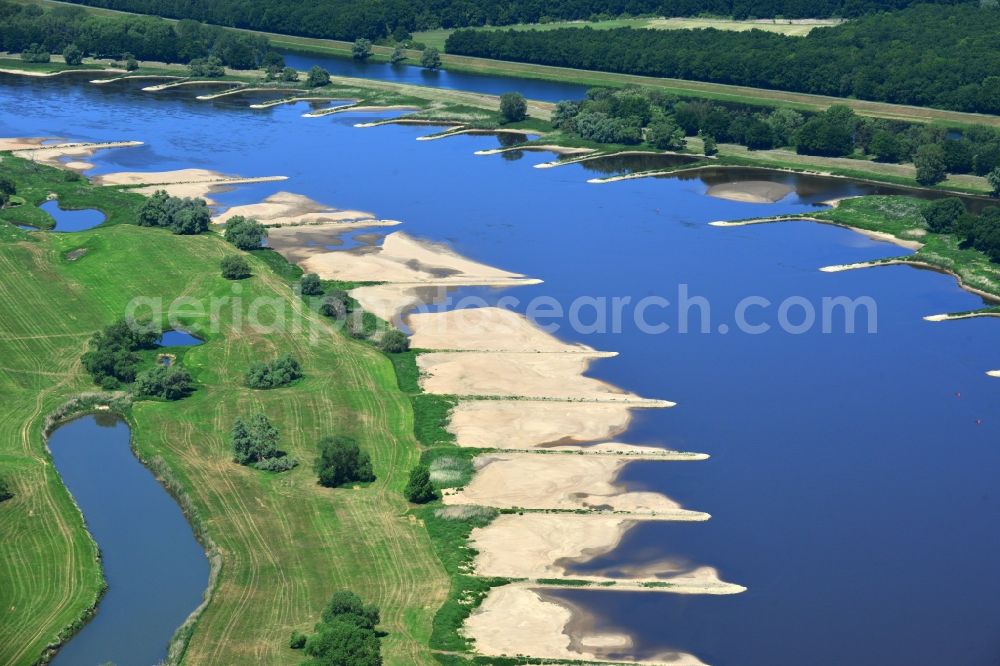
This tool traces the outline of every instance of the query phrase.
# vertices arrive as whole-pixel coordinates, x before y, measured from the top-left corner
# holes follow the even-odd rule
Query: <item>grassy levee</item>
[[[784,107],[805,110],[821,111],[833,104],[846,104],[860,115],[934,124],[957,128],[977,124],[1000,127],[1000,116],[961,112],[930,108],[740,86],[665,78],[622,74],[446,54],[442,54],[443,67],[450,70],[568,82],[591,86],[613,86],[638,85],[656,88],[677,96],[737,102],[770,107]],[[303,52],[350,57],[352,43],[345,41],[295,36],[251,30],[242,31],[267,36],[275,47]],[[84,11],[108,15],[129,13],[112,10],[100,9],[54,0],[18,0],[26,3],[49,7],[66,6],[83,7]],[[375,46],[373,61],[387,61],[393,49],[385,46]],[[410,64],[419,63],[421,51],[411,50],[406,52]],[[537,102],[537,108],[552,107],[547,103]]]
[[[259,256],[250,256],[255,276],[239,283],[224,281],[218,271],[220,257],[237,251],[215,235],[185,237],[123,223],[72,234],[28,234],[0,224],[0,263],[5,275],[0,297],[0,381],[8,407],[0,421],[0,463],[11,469],[16,497],[0,506],[0,602],[5,610],[0,627],[0,664],[29,664],[93,603],[102,586],[95,548],[45,452],[40,428],[45,416],[69,397],[93,388],[78,364],[91,332],[123,315],[133,297],[190,298],[207,304],[214,297],[241,298],[245,309],[259,296],[301,319],[304,332],[291,326],[265,332],[234,321],[232,306],[221,307],[218,331],[193,311],[184,316],[185,324],[207,342],[186,352],[183,363],[199,384],[195,394],[179,402],[138,401],[129,414],[135,448],[143,460],[161,459],[192,505],[193,518],[218,548],[223,563],[210,602],[196,622],[184,655],[185,664],[295,664],[303,655],[286,647],[291,630],[310,631],[330,593],[337,589],[350,588],[381,608],[386,664],[434,663],[428,645],[434,614],[447,595],[449,582],[425,529],[406,515],[408,507],[400,492],[419,453],[409,399],[398,390],[392,363],[372,347],[352,341],[313,312]],[[277,475],[232,464],[226,437],[235,416],[263,410],[281,430],[281,447],[303,463],[295,470]],[[311,466],[319,437],[326,434],[352,434],[371,452],[378,481],[364,488],[331,490],[317,486]],[[243,386],[243,374],[251,361],[287,352],[299,357],[307,377],[291,387],[256,392]],[[87,252],[71,260],[66,253],[82,248]],[[62,172],[36,166],[56,179]],[[5,167],[16,159],[4,156]]]

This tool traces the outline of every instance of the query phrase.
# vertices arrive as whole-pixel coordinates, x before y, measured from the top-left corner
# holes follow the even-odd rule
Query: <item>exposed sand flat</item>
[[[872,267],[890,265],[898,265],[906,262],[895,260],[877,260],[875,261],[870,261],[847,264],[832,265],[820,267],[819,270],[826,273],[833,273]]]
[[[584,628],[592,622],[581,611],[562,601],[558,602],[536,590],[524,585],[507,585],[492,589],[482,603],[465,622],[463,633],[475,641],[475,649],[482,654],[492,656],[514,656],[523,655],[536,658],[599,661],[606,661],[605,654],[627,652],[632,645],[632,638],[626,634],[600,633]],[[705,666],[701,661],[689,654],[675,653],[660,659],[639,662],[674,666]]]
[[[525,276],[485,265],[463,257],[446,246],[416,239],[402,232],[395,232],[388,235],[381,246],[375,250],[335,252],[312,257],[304,262],[303,269],[317,273],[322,277],[347,281],[371,281],[404,283],[459,284],[485,284],[495,281],[500,283]]]
[[[433,302],[442,297],[448,291],[447,287],[402,285],[394,284],[382,284],[362,287],[351,290],[350,294],[361,306],[365,310],[384,320],[398,325],[403,312],[420,305]]]
[[[52,77],[67,74],[83,73],[106,72],[114,73],[119,72],[125,72],[126,70],[113,68],[99,69],[88,68],[60,70],[59,71],[47,72],[35,70],[26,70],[10,68],[0,68],[0,73],[40,78]]]
[[[1000,317],[1000,312],[994,311],[979,311],[977,312],[971,312],[951,314],[941,314],[929,315],[922,318],[929,322],[938,322],[985,317]]]
[[[634,406],[622,403],[592,403],[518,400],[471,400],[459,402],[452,411],[448,431],[454,434],[458,445],[475,448],[529,448],[567,441],[595,441],[605,439],[625,431],[629,424]]]
[[[214,223],[224,223],[230,218],[237,215],[256,219],[265,226],[282,225],[300,225],[341,224],[351,222],[363,222],[368,226],[381,226],[398,225],[399,221],[377,220],[374,215],[368,212],[353,210],[342,210],[330,207],[303,195],[283,191],[271,195],[259,203],[231,207],[221,214],[213,218]]]
[[[433,352],[419,355],[417,361],[422,375],[420,380],[423,390],[429,393],[465,396],[506,396],[544,399],[622,402],[666,407],[674,405],[667,401],[642,398],[599,380],[583,376],[595,358],[614,356],[616,352],[599,352],[564,354],[461,352]]]
[[[130,75],[101,79],[94,79],[89,82],[93,84],[100,85],[121,81],[130,80],[144,80],[148,79],[152,80],[159,79],[175,80],[185,78],[180,76],[151,74],[149,75]]]
[[[280,227],[271,227],[268,232],[268,246],[278,252],[290,262],[299,263],[309,257],[327,253],[344,242],[341,237],[344,233],[358,229],[395,224],[391,221],[365,220]]]
[[[888,242],[913,251],[917,251],[923,247],[924,243],[914,240],[902,239],[890,233],[864,229],[843,224],[834,221],[805,216],[774,216],[735,221],[717,221],[709,222],[709,226],[722,227],[737,227],[782,222],[811,222],[830,225],[848,229],[876,241]]]
[[[708,188],[706,194],[712,197],[734,201],[753,203],[776,203],[792,193],[793,188],[785,184],[768,181],[743,181],[714,185]]]
[[[541,152],[551,152],[562,155],[583,154],[593,152],[594,149],[568,147],[551,144],[526,144],[521,145],[490,149],[477,150],[473,154],[483,156],[490,155],[494,155],[517,150],[523,150]],[[537,168],[545,168],[559,164],[561,163],[557,161],[534,165]]]
[[[604,456],[560,455],[541,455],[530,453],[493,453],[475,458],[477,472],[463,490],[448,492],[442,497],[445,504],[469,504],[507,508],[611,511],[642,515],[653,515],[668,520],[701,521],[709,519],[708,513],[685,509],[669,498],[659,493],[640,491],[633,492],[613,483],[628,460]]]
[[[986,372],[987,375],[994,378],[1000,378],[1000,370],[992,370]]]
[[[0,137],[0,151],[14,151],[35,149],[48,139],[45,137]]]
[[[226,80],[221,81],[205,80],[185,80],[144,87],[141,91],[150,92],[157,92],[173,88],[197,85],[217,85],[232,86],[234,82]]]
[[[167,171],[155,172],[116,172],[96,176],[92,179],[95,184],[102,185],[154,185],[224,180],[230,177],[218,172],[206,169],[192,168]]]
[[[521,314],[504,308],[494,307],[479,307],[437,312],[411,314],[406,320],[412,331],[411,346],[421,349],[522,352],[583,353],[593,353],[593,348],[582,344],[568,343],[543,330]]]
[[[628,531],[642,521],[627,517],[608,515],[585,515],[565,513],[527,513],[523,515],[501,514],[486,526],[472,530],[469,543],[478,553],[474,561],[476,575],[528,579],[552,579],[565,578],[600,583],[613,581],[622,585],[638,586],[641,582],[657,582],[670,583],[671,587],[660,590],[680,594],[733,594],[745,591],[745,587],[722,581],[714,567],[694,566],[667,559],[619,571],[620,575],[613,577],[597,574],[580,574],[569,571],[568,567],[575,562],[585,562],[614,550]]]
[[[96,151],[104,149],[139,146],[143,143],[139,141],[117,141],[115,142],[81,142],[50,144],[37,143],[14,151],[15,156],[40,162],[52,166],[66,168],[76,168],[86,165],[82,170],[93,167],[89,163],[77,160],[66,163],[61,161],[64,157],[79,158],[90,158]],[[75,167],[69,165],[75,163]]]

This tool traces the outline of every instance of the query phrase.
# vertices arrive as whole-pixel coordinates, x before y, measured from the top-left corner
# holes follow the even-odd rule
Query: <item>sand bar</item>
[[[738,227],[781,222],[810,222],[835,226],[847,229],[877,241],[888,242],[913,251],[921,249],[924,244],[918,241],[902,239],[890,233],[864,229],[840,223],[834,221],[807,216],[776,216],[734,221],[718,221],[708,222],[709,226],[722,227]]]
[[[653,515],[670,520],[701,521],[709,519],[708,513],[688,510],[661,493],[628,490],[614,482],[628,461],[623,459],[603,456],[545,455],[526,453],[492,453],[477,457],[474,462],[478,472],[462,490],[445,493],[443,500],[445,504],[469,504],[507,508],[611,511],[642,515]]]
[[[986,372],[987,375],[994,378],[1000,378],[1000,370],[992,370]]]
[[[541,399],[576,400],[598,402],[619,402],[668,407],[675,405],[668,401],[642,398],[605,382],[584,375],[594,359],[616,355],[615,351],[565,354],[462,352],[432,352],[419,355],[417,361],[421,374],[421,386],[425,392],[448,395],[493,397],[506,396]]]
[[[232,177],[210,170],[192,168],[159,172],[118,172],[96,176],[92,180],[97,185],[139,186],[132,191],[150,196],[159,190],[163,190],[172,196],[180,197],[203,198],[210,204],[214,203],[209,195],[219,188],[243,184],[288,180],[286,176],[244,177]]]
[[[221,85],[232,86],[234,82],[226,80],[224,81],[204,80],[185,80],[145,87],[140,90],[147,92],[157,92],[174,88],[197,85]]]
[[[13,154],[18,157],[43,163],[51,166],[83,170],[93,167],[89,163],[75,160],[65,164],[61,159],[66,157],[77,158],[89,158],[98,150],[115,148],[140,146],[144,144],[139,141],[117,141],[113,142],[81,142],[50,144],[44,144],[38,143],[15,150]],[[27,141],[35,141],[35,139],[27,139]],[[75,163],[76,167],[69,165]]]
[[[1000,312],[994,311],[977,311],[975,312],[956,313],[952,314],[949,313],[930,315],[923,317],[924,320],[930,322],[938,322],[987,317],[1000,317]]]
[[[122,69],[110,68],[97,69],[93,68],[69,69],[49,72],[34,70],[27,70],[8,68],[0,68],[0,73],[32,77],[42,78],[58,76],[70,73],[83,73],[106,72],[117,73],[127,71]]]
[[[388,226],[400,224],[396,221],[377,220],[371,213],[354,210],[340,210],[322,204],[303,195],[283,191],[271,195],[259,203],[231,207],[221,214],[213,218],[213,222],[223,224],[230,218],[237,215],[256,219],[265,226],[313,225],[353,223],[367,223],[363,226]]]
[[[743,181],[713,185],[707,189],[706,194],[713,197],[733,201],[751,203],[775,203],[783,199],[793,192],[793,188],[783,183],[768,181]]]
[[[325,101],[329,100],[331,98],[325,97],[296,96],[251,104],[249,108],[254,109],[264,109],[276,106],[300,102]]]
[[[563,602],[558,602],[525,585],[507,585],[492,589],[486,598],[465,622],[463,633],[474,640],[477,652],[491,656],[513,656],[524,655],[536,658],[598,661],[606,661],[605,654],[627,652],[632,645],[632,638],[625,634],[578,630],[569,627],[589,623],[579,610]],[[676,666],[704,666],[703,662],[689,654],[675,653],[663,659],[644,661],[640,663]]]
[[[38,148],[48,138],[44,137],[0,137],[0,151],[4,152],[9,151],[32,150]]]
[[[473,153],[480,156],[495,155],[507,152],[522,150],[541,152],[551,152],[562,155],[584,154],[592,152],[595,149],[567,147],[551,144],[525,144],[491,149],[478,150]],[[544,165],[554,165],[562,163],[557,161],[533,165],[537,168],[548,168]]]
[[[395,232],[386,236],[382,245],[374,251],[358,252],[354,251],[334,252],[310,258],[302,265],[305,270],[317,273],[324,278],[348,281],[370,281],[381,282],[445,284],[484,284],[494,281],[501,284],[512,279],[523,278],[523,275],[491,267],[463,257],[446,246],[416,239],[402,232]]]
[[[673,593],[700,594],[730,594],[745,591],[744,587],[722,581],[713,567],[693,566],[682,561],[666,559],[637,566],[620,572],[623,576],[610,577],[600,574],[581,574],[568,570],[573,563],[585,562],[616,549],[626,533],[642,521],[628,517],[612,515],[586,515],[563,513],[527,513],[523,515],[501,514],[486,526],[472,530],[469,543],[478,552],[474,562],[476,575],[512,578],[588,580],[597,583],[612,581],[634,585],[641,582],[664,582],[673,585],[663,590]]]
[[[406,321],[412,331],[411,345],[419,349],[440,350],[463,350],[516,352],[593,353],[593,348],[582,344],[564,342],[540,328],[520,313],[497,307],[477,307],[439,312],[417,313],[409,315]]]

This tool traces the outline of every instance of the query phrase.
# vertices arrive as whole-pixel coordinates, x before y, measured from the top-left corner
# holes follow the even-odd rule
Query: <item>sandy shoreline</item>
[[[511,656],[524,655],[538,658],[598,661],[609,661],[608,654],[615,655],[614,661],[623,661],[619,655],[627,654],[632,646],[632,638],[626,634],[594,631],[594,620],[583,611],[562,600],[556,600],[540,591],[524,585],[507,585],[492,589],[484,601],[465,622],[465,633],[474,639],[477,651],[483,654],[495,656]],[[643,660],[639,663],[669,666],[705,666],[702,662],[690,654],[675,653],[658,659]]]
[[[785,222],[811,222],[844,228],[867,237],[873,240],[886,242],[914,251],[921,249],[924,244],[918,241],[902,239],[890,233],[864,229],[829,220],[812,217],[803,215],[804,216],[781,216],[757,218],[748,220],[734,221],[711,221],[708,226],[723,227],[736,227]]]
[[[12,150],[14,156],[39,162],[51,166],[79,171],[84,171],[93,168],[92,164],[83,160],[90,157],[98,150],[116,148],[142,146],[141,141],[89,142],[76,142],[44,144],[45,138],[32,138],[22,139],[12,138],[10,139],[0,139],[0,150]],[[62,158],[77,158],[64,162]],[[2,148],[2,145],[19,147]]]
[[[390,226],[400,224],[396,221],[377,220],[373,214],[364,211],[335,209],[324,205],[303,195],[283,191],[270,195],[259,203],[233,206],[213,218],[214,223],[223,224],[230,218],[237,215],[256,219],[265,226],[275,226],[320,225],[325,224],[338,225],[346,223],[368,223],[363,226]]]
[[[713,197],[737,202],[770,204],[780,201],[793,192],[793,188],[782,183],[767,181],[741,181],[710,186],[706,191],[706,195]]]
[[[516,352],[579,353],[594,353],[594,348],[578,343],[566,343],[538,327],[526,317],[514,311],[497,307],[478,307],[438,312],[417,313],[407,316],[406,321],[411,330],[411,345],[419,349],[442,350]]]
[[[155,172],[116,172],[92,177],[92,183],[103,186],[127,186],[134,187],[134,191],[143,194],[150,195],[162,189],[172,196],[205,199],[207,203],[214,204],[209,195],[218,189],[233,185],[287,180],[287,176],[274,176],[252,177],[229,176],[210,170],[194,168]]]
[[[469,504],[502,508],[606,511],[655,516],[669,520],[702,521],[709,519],[708,513],[686,509],[661,493],[642,491],[629,491],[614,482],[628,461],[618,458],[599,456],[557,455],[541,455],[530,453],[491,453],[475,458],[476,474],[463,489],[446,493],[443,499],[445,504]]]

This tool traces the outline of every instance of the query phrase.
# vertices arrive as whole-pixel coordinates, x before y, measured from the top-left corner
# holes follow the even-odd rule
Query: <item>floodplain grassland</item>
[[[182,362],[199,384],[195,394],[178,402],[138,401],[128,412],[135,449],[142,459],[164,468],[190,503],[190,518],[216,547],[222,563],[209,603],[192,629],[183,659],[189,663],[298,664],[302,655],[286,647],[291,630],[310,631],[329,595],[336,589],[353,588],[381,607],[384,656],[387,664],[434,664],[428,644],[434,615],[447,596],[449,581],[426,530],[410,516],[401,492],[409,470],[420,457],[409,399],[398,389],[392,363],[373,347],[351,340],[310,309],[260,255],[249,256],[254,276],[237,284],[219,277],[219,259],[237,251],[215,234],[187,237],[129,224],[110,224],[72,234],[26,232],[0,223],[0,266],[5,277],[0,301],[0,382],[7,406],[0,420],[0,463],[11,478],[15,497],[0,506],[0,604],[6,610],[0,628],[0,664],[31,664],[93,605],[102,587],[97,551],[46,452],[41,429],[46,416],[72,397],[95,389],[79,363],[91,333],[122,316],[132,298],[234,298],[233,284],[240,285],[243,304],[264,297],[317,333],[315,341],[293,327],[263,332],[237,324],[230,309],[221,308],[218,331],[194,313],[184,317],[185,327],[206,340],[187,351]],[[226,437],[236,415],[265,411],[281,431],[281,447],[303,463],[291,472],[271,474],[233,464]],[[371,453],[378,481],[364,488],[326,489],[318,486],[311,467],[319,437],[328,434],[351,434]],[[300,359],[306,377],[292,387],[255,392],[243,386],[243,374],[252,361],[288,352]],[[83,185],[75,204],[102,208],[111,220],[133,214],[143,198],[130,192],[110,201],[105,189]],[[37,186],[63,187],[64,172],[3,154],[4,169],[13,168],[18,183],[30,171]]]

